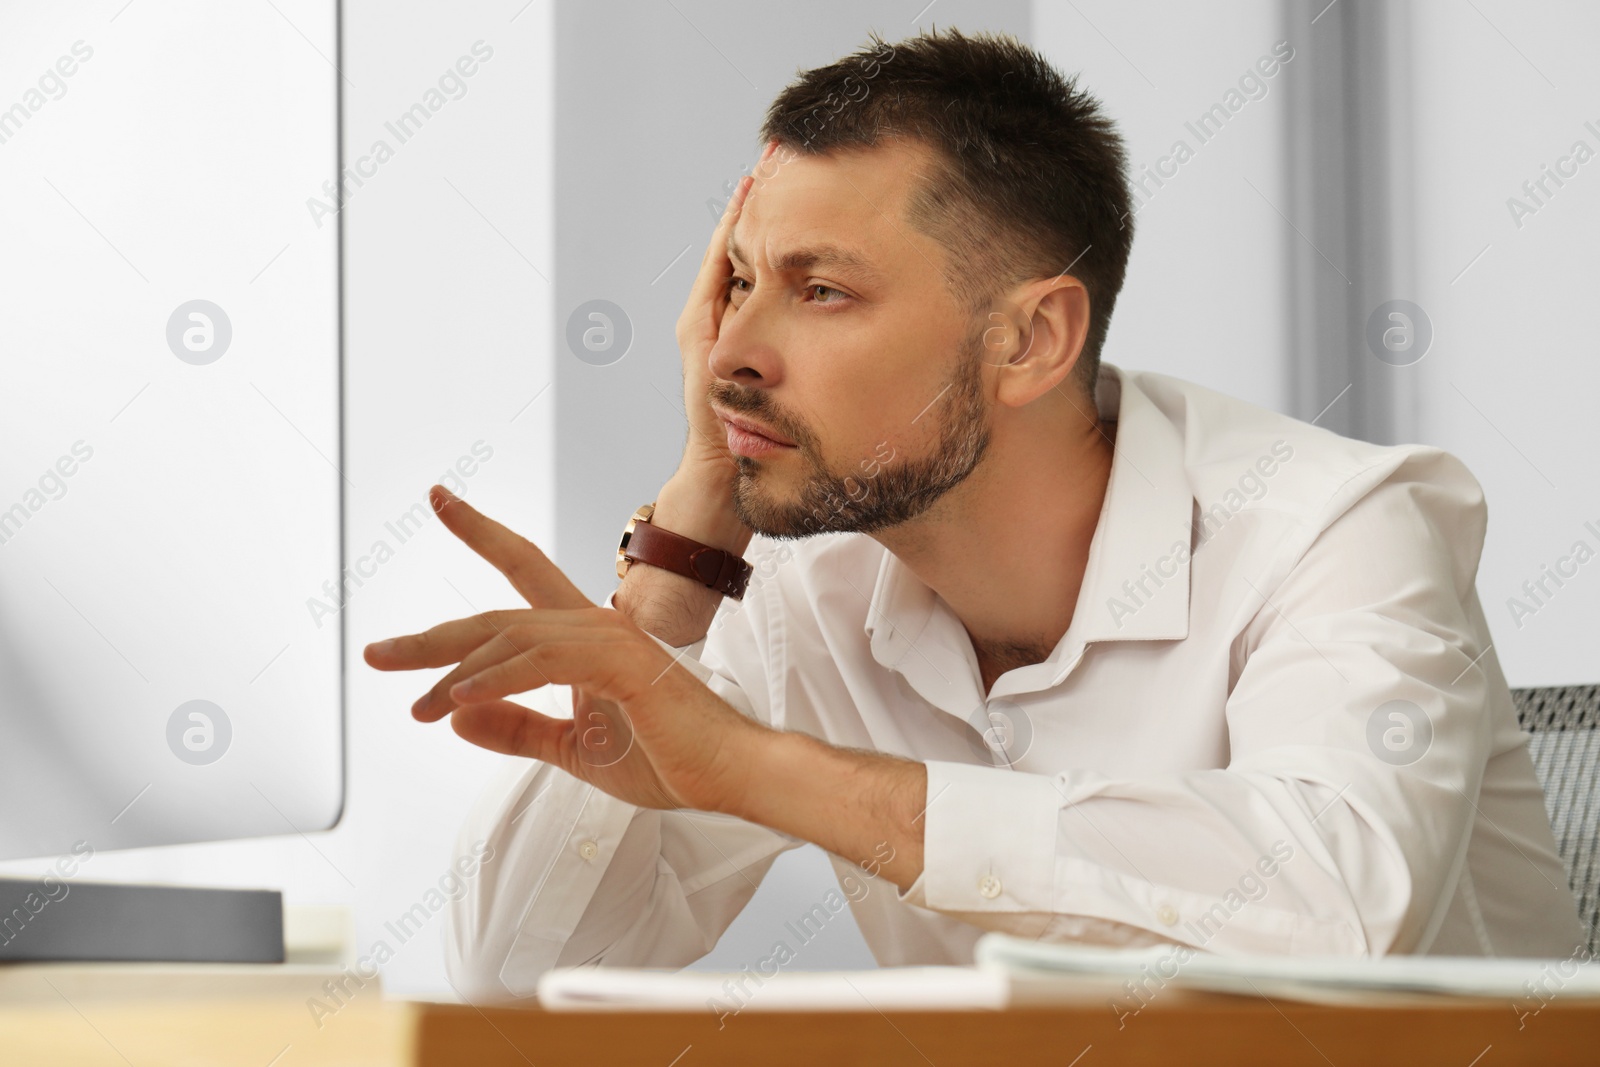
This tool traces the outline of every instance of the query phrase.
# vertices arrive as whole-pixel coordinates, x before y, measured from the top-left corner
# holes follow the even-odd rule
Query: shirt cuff
[[[968,912],[1047,912],[1057,910],[1056,863],[1059,815],[1064,798],[1048,777],[996,768],[942,761],[927,761],[927,790],[924,815],[924,869],[911,886],[897,895],[901,901],[933,910]]]

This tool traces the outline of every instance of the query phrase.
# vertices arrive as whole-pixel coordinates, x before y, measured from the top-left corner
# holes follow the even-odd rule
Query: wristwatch
[[[711,547],[687,537],[657,527],[650,522],[656,506],[654,502],[639,507],[626,525],[618,548],[616,572],[621,579],[632,562],[647,563],[693,579],[735,600],[742,599],[753,569],[744,559],[726,550]]]

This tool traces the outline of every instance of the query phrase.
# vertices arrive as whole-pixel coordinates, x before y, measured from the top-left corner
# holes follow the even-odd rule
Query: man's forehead
[[[882,272],[872,255],[864,249],[838,243],[813,233],[810,238],[777,237],[760,246],[766,250],[764,261],[768,268],[777,271],[797,271],[824,270],[855,275],[868,278],[881,276]],[[740,245],[734,232],[730,231],[727,246],[729,256],[734,262],[748,266],[752,264],[751,254]]]
[[[904,253],[909,230],[901,214],[912,170],[904,150],[886,147],[813,156],[799,156],[779,165],[770,178],[759,179],[727,241],[727,252],[733,261],[753,267],[752,255],[760,255],[765,266],[777,271],[823,269],[865,277],[883,276]]]

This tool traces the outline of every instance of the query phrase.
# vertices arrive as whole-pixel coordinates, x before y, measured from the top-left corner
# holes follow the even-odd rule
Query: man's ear
[[[984,337],[985,361],[997,368],[997,401],[1020,407],[1070,379],[1088,334],[1090,304],[1087,290],[1080,281],[1066,274],[1050,278],[1035,279],[1000,297],[991,309]]]

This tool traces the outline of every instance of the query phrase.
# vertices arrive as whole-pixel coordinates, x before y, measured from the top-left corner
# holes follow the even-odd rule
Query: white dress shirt
[[[926,763],[925,870],[906,891],[831,857],[866,942],[881,964],[971,963],[974,940],[989,929],[1054,940],[1133,946],[1175,942],[1219,953],[1433,954],[1568,957],[1584,937],[1474,583],[1487,520],[1481,486],[1454,455],[1423,445],[1380,448],[1170,377],[1103,366],[1096,400],[1102,417],[1118,422],[1111,476],[1070,626],[1046,660],[1006,671],[985,698],[972,642],[953,610],[894,556],[865,534],[828,534],[790,542],[755,536],[746,557],[757,569],[743,602],[723,600],[705,639],[674,652],[723,699],[759,721],[842,745],[902,755]],[[486,839],[496,855],[453,908],[446,940],[450,976],[465,996],[531,996],[537,976],[558,963],[680,967],[709,952],[780,853],[803,841],[726,815],[637,809],[546,765],[511,757],[462,827],[462,843]],[[538,689],[533,706],[570,717],[569,688]],[[974,566],[1027,566],[1026,560],[992,559]]]

